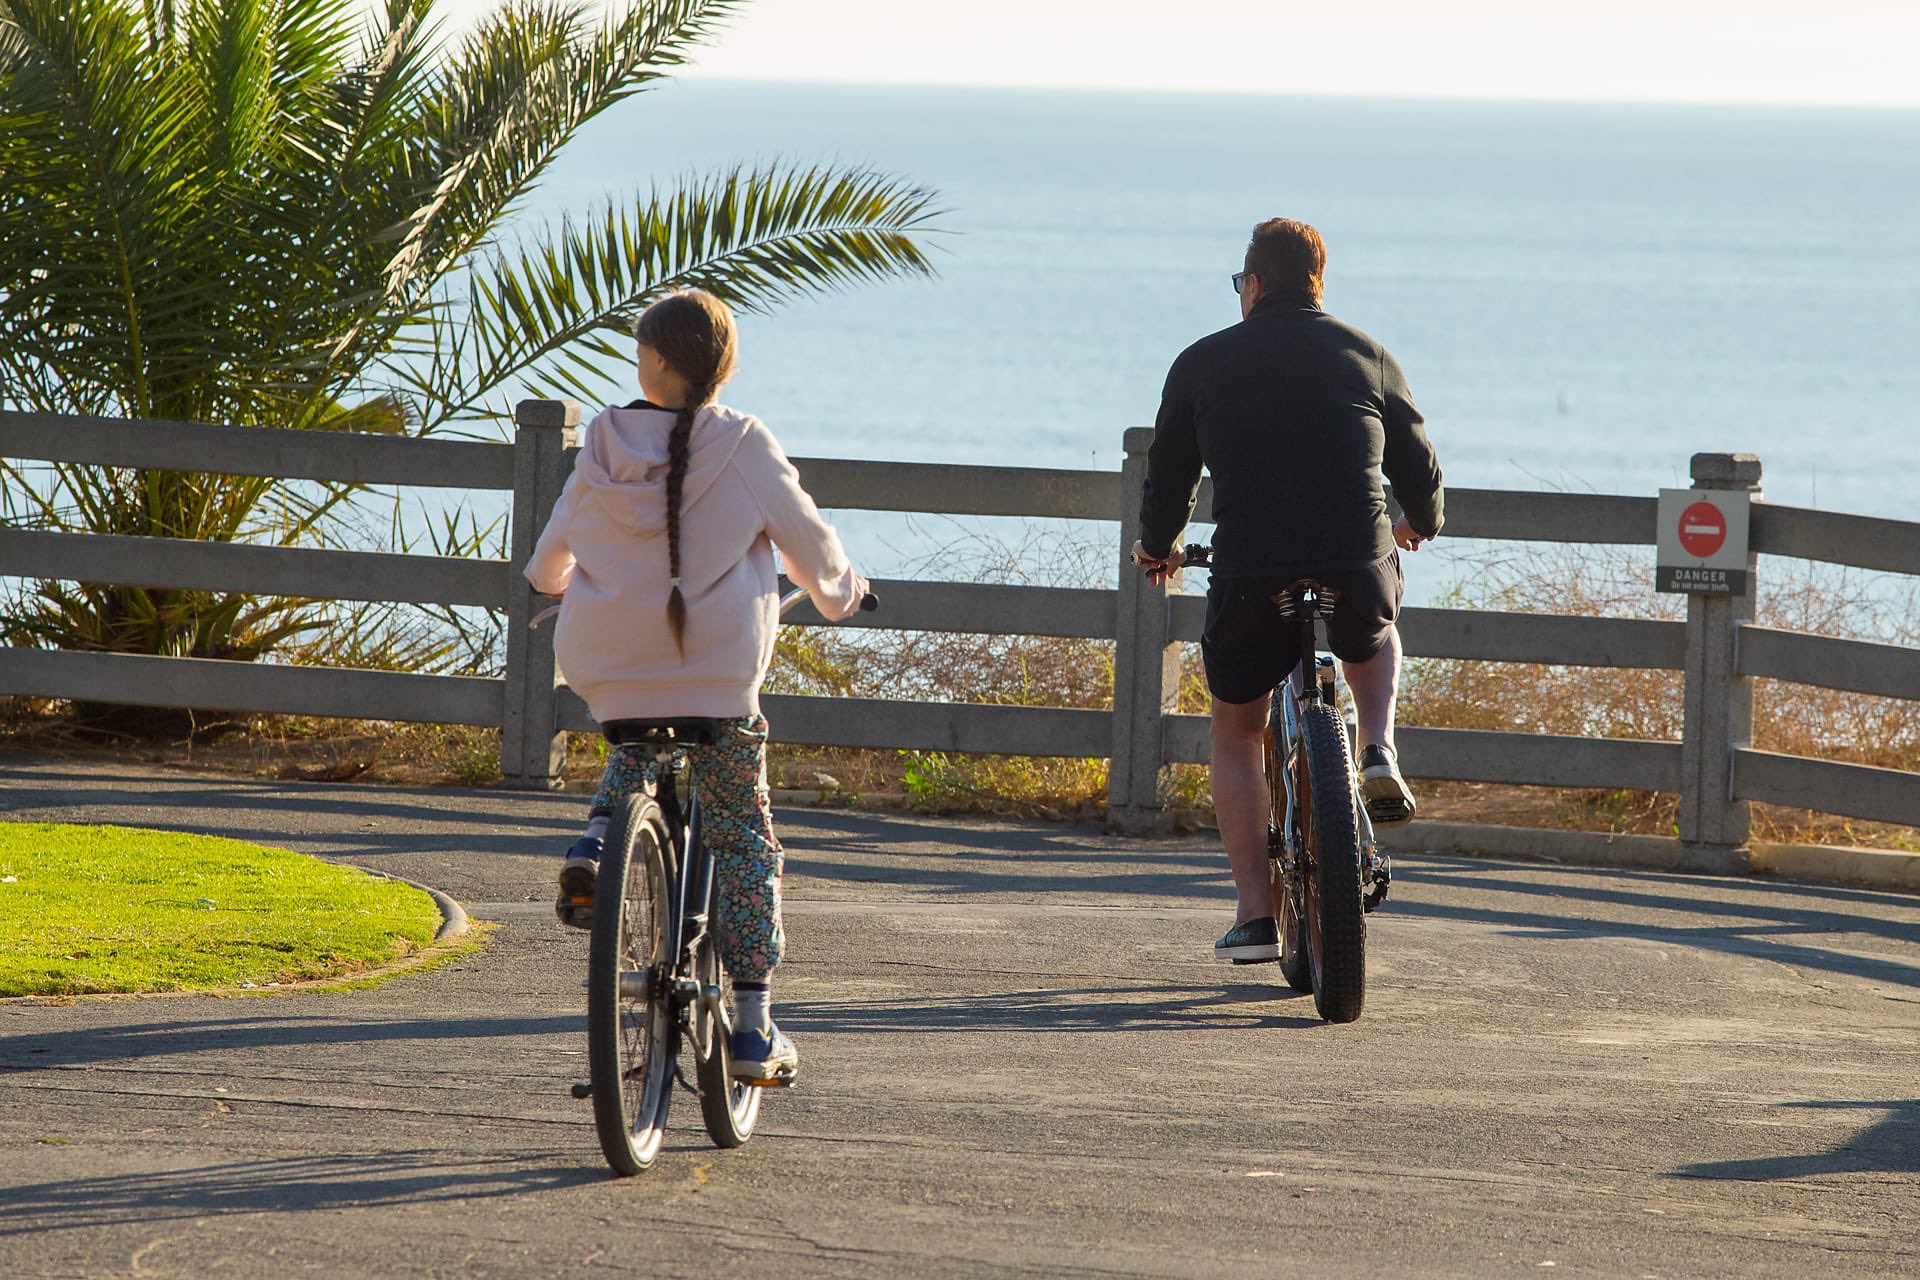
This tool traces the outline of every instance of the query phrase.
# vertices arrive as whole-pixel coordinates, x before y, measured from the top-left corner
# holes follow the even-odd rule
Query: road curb
[[[1752,870],[1759,874],[1800,881],[1867,885],[1878,888],[1920,892],[1920,854],[1846,846],[1814,846],[1756,842],[1752,847]]]
[[[1405,828],[1380,832],[1381,845],[1390,852],[1495,857],[1601,868],[1671,871],[1698,874],[1766,876],[1812,883],[1856,885],[1920,893],[1920,854],[1842,846],[1822,846],[1756,842],[1748,849],[1727,850],[1689,846],[1672,837],[1416,820]]]
[[[436,944],[457,939],[466,935],[470,927],[470,920],[463,907],[449,895],[435,888],[406,878],[358,867],[373,876],[408,886],[426,894],[434,901],[442,916],[442,922],[431,941]],[[351,863],[338,863],[336,865],[355,866]]]

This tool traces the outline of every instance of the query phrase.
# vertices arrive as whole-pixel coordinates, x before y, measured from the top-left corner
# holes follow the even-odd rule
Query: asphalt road
[[[1401,858],[1390,904],[1371,919],[1370,995],[1361,1022],[1330,1028],[1268,968],[1217,967],[1208,944],[1229,921],[1225,867],[1210,838],[1122,841],[1089,829],[812,811],[783,812],[790,941],[775,1008],[802,1051],[802,1085],[768,1100],[754,1141],[732,1153],[709,1147],[690,1096],[679,1099],[666,1153],[647,1176],[611,1179],[569,1083],[584,1075],[583,937],[558,927],[545,904],[556,856],[580,819],[580,798],[297,784],[0,760],[0,818],[96,822],[229,833],[392,872],[444,889],[497,928],[477,955],[358,994],[0,1003],[0,1274],[10,1277],[1121,1276],[1913,1276],[1920,1264],[1920,898],[1861,890],[1470,859]]]

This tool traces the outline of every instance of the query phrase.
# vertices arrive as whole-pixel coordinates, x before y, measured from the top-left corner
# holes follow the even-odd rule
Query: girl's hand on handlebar
[[[1156,586],[1163,583],[1184,565],[1184,554],[1181,548],[1174,548],[1165,558],[1156,558],[1146,554],[1142,542],[1136,541],[1133,545],[1131,556],[1134,564],[1145,571],[1149,583]]]

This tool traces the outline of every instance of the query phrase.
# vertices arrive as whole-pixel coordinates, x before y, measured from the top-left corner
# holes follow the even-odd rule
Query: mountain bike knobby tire
[[[1307,927],[1312,986],[1317,1010],[1327,1022],[1354,1022],[1362,1013],[1365,994],[1365,928],[1362,871],[1352,767],[1344,726],[1330,707],[1314,704],[1301,708],[1301,741],[1307,785],[1306,829],[1310,866],[1307,882]]]
[[[738,1148],[750,1138],[762,1097],[761,1087],[731,1078],[729,1040],[732,1024],[727,1012],[731,1005],[729,986],[713,929],[718,920],[718,878],[708,909],[709,930],[699,944],[696,955],[696,976],[704,994],[694,1012],[696,1063],[703,1120],[713,1143],[722,1148]],[[711,988],[722,992],[716,1011],[703,996]]]
[[[669,993],[652,989],[651,975],[672,970],[668,939],[672,894],[666,827],[657,804],[639,795],[624,798],[611,818],[596,880],[588,980],[588,1057],[597,1137],[610,1167],[625,1177],[645,1171],[657,1156],[664,1135],[678,1046],[678,1024]]]
[[[1292,990],[1305,993],[1312,990],[1311,966],[1307,952],[1308,939],[1303,915],[1295,909],[1291,887],[1282,871],[1281,852],[1292,834],[1286,830],[1286,797],[1285,762],[1279,758],[1278,744],[1284,736],[1279,720],[1284,713],[1278,697],[1272,702],[1264,749],[1265,770],[1270,804],[1268,823],[1270,892],[1273,915],[1279,926],[1281,949],[1279,964],[1282,976]]]

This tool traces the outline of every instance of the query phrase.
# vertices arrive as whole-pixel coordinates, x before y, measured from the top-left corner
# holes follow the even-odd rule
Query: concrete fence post
[[[525,400],[516,406],[514,485],[510,533],[510,568],[507,607],[507,663],[502,728],[501,767],[506,787],[546,791],[561,785],[565,735],[558,731],[555,691],[558,678],[551,621],[536,631],[529,628],[530,618],[544,606],[522,574],[568,475],[565,450],[576,445],[582,406],[573,401]]]
[[[1139,834],[1171,828],[1171,815],[1162,805],[1160,781],[1164,758],[1164,720],[1177,706],[1180,646],[1170,640],[1170,595],[1180,589],[1179,574],[1162,586],[1151,586],[1130,560],[1131,547],[1140,534],[1139,511],[1145,486],[1147,453],[1154,436],[1152,428],[1135,428],[1125,431],[1122,474],[1119,588],[1117,603],[1112,755],[1109,784],[1108,827],[1121,833]]]
[[[1738,595],[1691,594],[1688,598],[1682,758],[1682,788],[1678,818],[1678,833],[1688,870],[1739,872],[1748,868],[1750,824],[1749,804],[1732,796],[1734,751],[1750,744],[1752,725],[1752,681],[1736,671],[1738,629],[1754,617],[1757,556],[1749,549],[1745,592]],[[1691,458],[1693,489],[1759,491],[1762,466],[1759,456],[1743,453],[1699,453]]]

